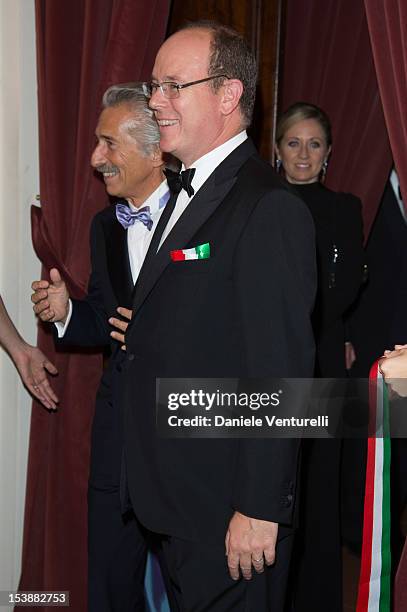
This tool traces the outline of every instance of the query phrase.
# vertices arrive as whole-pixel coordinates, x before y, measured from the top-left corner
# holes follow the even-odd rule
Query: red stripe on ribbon
[[[369,378],[369,434],[370,436],[367,441],[368,445],[366,475],[364,509],[363,536],[361,567],[359,580],[357,605],[356,612],[367,612],[369,599],[372,556],[373,522],[374,502],[375,468],[376,436],[375,437],[376,425],[377,399],[377,384],[378,362],[375,362],[370,371]]]
[[[171,259],[174,261],[182,261],[186,259],[184,254],[182,250],[171,250],[170,253]]]

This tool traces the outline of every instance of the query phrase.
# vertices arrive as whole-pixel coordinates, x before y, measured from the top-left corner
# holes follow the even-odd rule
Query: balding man
[[[162,216],[139,277],[132,303],[133,316],[126,333],[127,358],[122,368],[126,467],[132,505],[137,518],[146,528],[163,536],[163,547],[181,611],[282,611],[290,556],[296,489],[298,446],[297,440],[178,439],[158,438],[156,431],[155,391],[157,378],[288,377],[312,377],[314,346],[310,320],[316,285],[314,231],[311,217],[304,205],[259,157],[245,130],[251,122],[256,86],[256,62],[244,39],[231,28],[207,22],[192,23],[165,41],[157,54],[151,83],[145,86],[160,129],[160,148],[182,160],[183,172],[178,180],[179,196],[171,200]]]

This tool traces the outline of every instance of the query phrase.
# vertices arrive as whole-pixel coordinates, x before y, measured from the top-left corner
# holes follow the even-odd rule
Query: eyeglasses
[[[155,81],[143,83],[143,90],[146,97],[151,98],[154,93],[159,89],[165,98],[171,99],[178,98],[180,90],[191,86],[197,84],[209,81],[217,78],[221,78],[230,79],[226,74],[222,74],[218,75],[214,75],[203,79],[181,84],[174,82],[169,81],[165,81],[161,83],[153,82]]]

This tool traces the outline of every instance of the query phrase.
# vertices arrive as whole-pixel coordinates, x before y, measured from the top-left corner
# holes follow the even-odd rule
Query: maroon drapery
[[[392,152],[395,165],[399,178],[402,194],[406,194],[403,201],[407,212],[407,158],[406,154],[407,140],[407,115],[406,111],[407,101],[407,5],[405,0],[365,0],[365,6],[376,73]]]
[[[89,273],[89,229],[91,219],[107,202],[104,186],[91,170],[89,163],[102,93],[109,84],[149,78],[155,54],[165,35],[170,0],[72,0],[68,2],[36,0],[41,209],[32,210],[32,230],[35,249],[44,266],[44,273],[54,265],[60,270],[73,297],[83,297]],[[56,414],[49,414],[36,406],[32,413],[27,484],[22,571],[20,590],[69,590],[72,611],[85,612],[87,571],[86,552],[86,499],[91,425],[95,395],[102,369],[102,355],[87,353],[55,353],[50,335],[39,329],[39,345],[57,365],[60,373],[54,384],[60,399],[60,408]]]
[[[280,111],[296,101],[307,101],[322,107],[330,117],[333,127],[333,148],[327,176],[327,186],[335,190],[353,193],[361,198],[363,205],[365,236],[367,236],[373,222],[391,167],[392,159],[374,67],[363,0],[314,0],[308,3],[301,0],[287,0],[286,25]]]
[[[365,0],[366,13],[378,83],[395,166],[398,174],[404,205],[407,212],[407,158],[406,154],[407,142],[407,8],[405,0]],[[406,542],[396,577],[394,606],[395,612],[404,612],[407,608],[407,544]]]

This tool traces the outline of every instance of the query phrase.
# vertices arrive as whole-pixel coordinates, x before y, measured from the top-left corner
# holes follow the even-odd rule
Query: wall
[[[39,277],[40,265],[32,248],[30,230],[30,206],[39,190],[35,33],[34,0],[1,0],[0,5],[0,291],[9,312],[22,335],[31,343],[35,343],[36,327],[29,299],[31,281]],[[0,350],[0,590],[16,589],[19,580],[23,523],[26,470],[31,403],[30,397],[23,387],[7,355]]]

